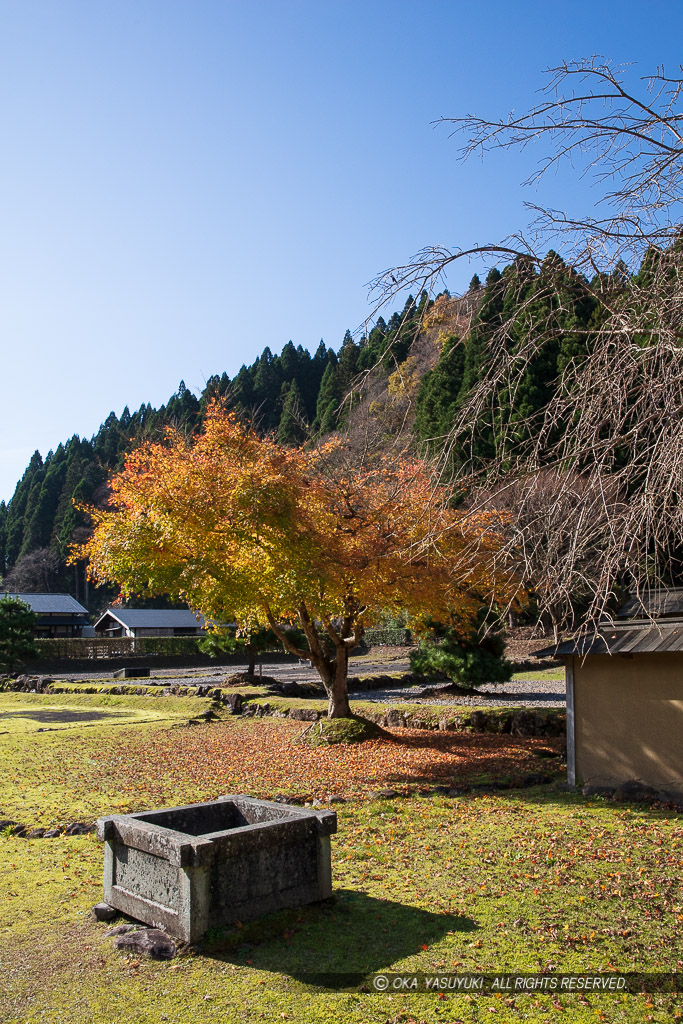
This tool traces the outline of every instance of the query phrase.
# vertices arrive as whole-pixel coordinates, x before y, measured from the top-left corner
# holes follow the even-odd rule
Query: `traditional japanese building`
[[[80,637],[90,631],[88,610],[70,595],[66,594],[22,593],[7,593],[7,597],[19,599],[29,606],[38,618],[36,638]]]
[[[125,637],[201,635],[205,632],[204,619],[190,610],[176,609],[134,609],[111,607],[96,622],[94,628],[97,636],[108,637]]]

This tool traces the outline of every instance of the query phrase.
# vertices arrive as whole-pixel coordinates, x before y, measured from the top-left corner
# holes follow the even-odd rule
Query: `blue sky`
[[[0,429],[0,498],[8,499],[35,448],[44,453],[74,433],[89,437],[111,410],[165,402],[181,380],[197,392],[215,372],[233,375],[267,346],[278,352],[288,339],[313,349],[321,340],[337,348],[347,327],[356,328],[368,314],[367,281],[431,242],[464,246],[498,240],[528,223],[524,199],[586,212],[597,193],[567,168],[531,194],[520,184],[541,154],[499,154],[463,165],[439,117],[473,112],[498,115],[533,104],[548,65],[598,52],[619,62],[638,62],[634,73],[646,73],[662,63],[674,74],[682,58],[683,5],[673,2],[527,2],[478,4],[427,0],[251,0],[0,0],[0,332],[3,412]],[[455,270],[448,286],[462,291],[476,266]]]

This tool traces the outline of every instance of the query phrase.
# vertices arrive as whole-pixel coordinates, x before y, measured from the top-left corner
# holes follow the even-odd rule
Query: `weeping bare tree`
[[[526,234],[469,249],[424,248],[404,265],[379,275],[372,285],[380,304],[402,289],[434,289],[452,263],[481,255],[511,263],[505,284],[508,298],[489,337],[486,370],[460,406],[440,446],[443,471],[458,453],[459,485],[465,475],[474,499],[514,511],[509,541],[500,558],[515,558],[522,564],[522,585],[536,589],[540,607],[558,628],[571,626],[577,598],[595,625],[625,587],[637,592],[683,579],[683,78],[668,77],[662,69],[626,88],[633,71],[595,57],[551,68],[542,102],[525,113],[498,120],[469,115],[445,120],[463,140],[463,159],[493,150],[541,146],[543,158],[529,185],[563,161],[595,177],[602,189],[596,216],[579,217],[527,203],[535,218]],[[509,416],[529,367],[551,338],[573,331],[559,277],[538,274],[550,302],[539,302],[539,289],[526,289],[524,268],[535,274],[553,248],[572,271],[572,284],[597,306],[597,313],[542,409],[523,424]],[[484,461],[474,458],[473,437],[486,417],[494,426],[495,448]]]

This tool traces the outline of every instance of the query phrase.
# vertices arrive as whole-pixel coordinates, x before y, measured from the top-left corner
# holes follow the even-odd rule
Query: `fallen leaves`
[[[548,744],[547,738],[541,740],[490,734],[474,735],[413,730],[394,730],[391,739],[376,739],[359,744],[312,748],[295,742],[301,730],[300,724],[277,719],[254,722],[229,722],[201,729],[158,731],[150,744],[148,736],[130,732],[92,754],[97,767],[91,782],[115,780],[123,796],[133,801],[140,796],[140,780],[144,777],[147,798],[163,801],[169,789],[189,787],[195,801],[219,792],[244,791],[256,796],[270,796],[282,792],[323,799],[331,794],[347,795],[365,793],[387,783],[403,791],[428,784],[468,785],[474,782],[520,777],[538,767],[532,752],[539,743]]]

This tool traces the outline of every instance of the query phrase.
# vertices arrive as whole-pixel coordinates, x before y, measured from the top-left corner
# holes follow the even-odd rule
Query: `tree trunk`
[[[335,659],[328,657],[321,643],[315,624],[311,619],[303,601],[298,610],[300,621],[309,645],[309,650],[298,649],[280,628],[269,608],[265,608],[270,627],[286,649],[298,657],[310,660],[320,677],[328,697],[328,718],[352,717],[348,697],[348,662],[350,645],[343,640],[329,624],[327,630],[334,642],[336,653]]]
[[[333,672],[330,682],[326,687],[328,695],[328,718],[352,717],[348,696],[348,649],[344,647],[336,647],[336,659],[332,666]]]
[[[248,665],[247,674],[252,677],[255,675],[256,649],[255,644],[248,644],[246,649],[247,651],[249,662],[248,660]]]

